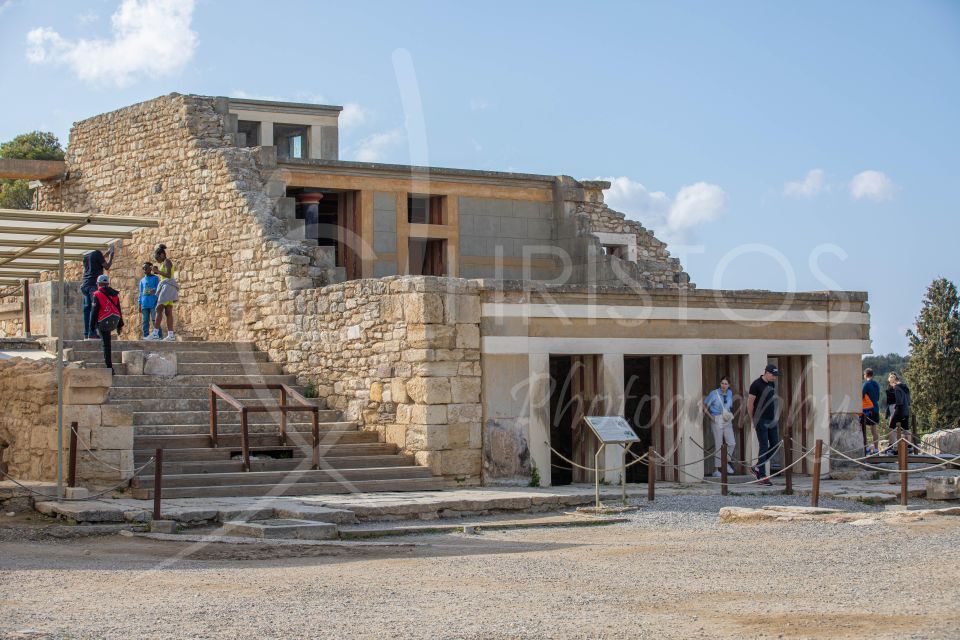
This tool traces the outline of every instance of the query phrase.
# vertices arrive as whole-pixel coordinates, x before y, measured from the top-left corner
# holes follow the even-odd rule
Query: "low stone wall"
[[[57,478],[57,394],[55,361],[51,359],[34,360],[13,358],[0,361],[0,394],[4,399],[4,410],[0,415],[0,462],[6,473],[18,480],[50,481]],[[64,372],[64,406],[63,425],[64,474],[66,475],[69,452],[69,426],[71,422],[78,422],[78,438],[77,475],[79,484],[92,488],[116,486],[133,475],[133,437],[132,414],[122,408],[104,404],[112,381],[110,372],[105,369],[66,368]]]
[[[296,303],[297,314],[289,317],[292,326],[279,346],[286,352],[288,369],[316,388],[319,396],[325,398],[328,406],[343,411],[347,418],[358,420],[365,428],[377,430],[385,441],[394,443],[436,474],[460,485],[479,484],[481,455],[480,358],[480,304],[478,282],[451,278],[398,276],[379,279],[357,280],[302,292]]]

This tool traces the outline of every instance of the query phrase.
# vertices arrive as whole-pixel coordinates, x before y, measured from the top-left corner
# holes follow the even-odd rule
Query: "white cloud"
[[[68,40],[52,29],[44,27],[34,29],[27,33],[27,59],[34,64],[67,64],[81,80],[125,86],[131,85],[141,74],[153,77],[173,74],[183,69],[193,56],[197,41],[197,34],[190,29],[195,0],[125,0],[111,17],[112,39]]]
[[[872,170],[867,170],[855,175],[849,185],[851,196],[856,200],[866,199],[878,202],[892,199],[897,189],[897,185],[883,172]]]
[[[365,123],[369,115],[367,110],[357,103],[348,103],[344,105],[339,117],[339,126],[343,129],[353,129]]]
[[[13,0],[0,0],[0,16],[8,9],[13,5]]]
[[[392,130],[373,134],[362,139],[354,147],[350,149],[350,154],[354,160],[364,162],[380,162],[390,150],[400,144],[404,139],[404,134],[402,129],[394,129]]]
[[[471,98],[469,102],[469,107],[471,111],[481,111],[486,109],[489,107],[489,103],[486,99],[480,98]]]
[[[788,182],[784,185],[784,195],[794,197],[810,198],[818,194],[826,188],[823,183],[825,172],[821,169],[812,169],[806,175],[803,180],[798,181]]]
[[[290,102],[288,98],[276,96],[253,93],[242,90],[236,90],[231,91],[230,97],[249,100],[259,100],[281,102]]]
[[[613,209],[624,212],[630,218],[638,221],[654,231],[665,242],[684,242],[690,231],[700,225],[718,219],[724,212],[726,204],[726,193],[718,185],[700,182],[682,187],[673,199],[662,191],[650,191],[642,183],[634,181],[627,177],[602,178],[611,182],[611,188],[605,191],[605,202]]]

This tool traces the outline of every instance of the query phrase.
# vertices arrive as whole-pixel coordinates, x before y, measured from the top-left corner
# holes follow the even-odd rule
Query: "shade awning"
[[[137,229],[160,226],[158,220],[149,218],[19,210],[0,209],[0,285],[14,284],[25,278],[36,279],[44,271],[58,270],[59,266],[61,238],[63,243],[63,261],[79,261],[88,252],[95,249],[103,249],[116,240],[130,238]]]

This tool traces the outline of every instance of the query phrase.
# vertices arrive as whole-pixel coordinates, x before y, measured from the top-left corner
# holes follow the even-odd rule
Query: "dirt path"
[[[0,542],[0,637],[234,637],[573,638],[957,638],[959,633],[960,518],[896,527],[885,525],[862,527],[800,523],[781,525],[718,525],[715,510],[690,510],[680,503],[638,513],[629,523],[605,527],[486,532],[479,535],[414,536],[391,540],[411,544],[381,549],[339,550],[300,548],[279,551],[214,545],[199,547],[187,557],[170,563],[188,545],[114,536],[61,541],[36,540]]]

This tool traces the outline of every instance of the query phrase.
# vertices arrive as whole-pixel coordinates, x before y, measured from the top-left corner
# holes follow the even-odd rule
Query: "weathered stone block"
[[[481,306],[479,294],[462,294],[460,295],[446,295],[444,301],[446,322],[453,324],[466,323],[479,324],[481,316]]]
[[[384,438],[387,443],[394,444],[402,449],[406,447],[406,440],[407,426],[402,424],[392,424],[385,427]]]
[[[64,369],[63,375],[65,388],[78,387],[110,387],[112,383],[112,375],[110,370],[104,368],[90,369],[83,369],[70,367]]]
[[[456,327],[456,341],[455,345],[457,348],[470,349],[478,349],[480,346],[480,336],[479,325],[473,324],[458,324]]]
[[[408,396],[406,390],[405,380],[401,378],[393,378],[390,383],[391,400],[398,404],[402,404],[408,402]]]
[[[482,409],[480,404],[474,403],[468,404],[450,404],[447,408],[447,414],[449,423],[466,423],[475,422],[479,423],[482,417]]]
[[[464,403],[479,402],[481,393],[481,378],[477,377],[457,377],[451,379],[451,387],[452,401],[455,403]]]
[[[147,353],[145,357],[143,371],[145,375],[164,377],[172,377],[177,375],[177,354],[174,352],[158,352],[154,353]]]
[[[439,348],[451,348],[454,346],[456,337],[456,330],[454,326],[439,324],[409,324],[407,327],[407,346],[413,348],[434,349]]]
[[[411,369],[411,374],[415,376],[434,377],[450,377],[458,375],[459,363],[454,361],[448,361],[446,362],[420,362],[412,364]]]
[[[129,426],[133,426],[133,412],[131,407],[127,405],[120,405],[104,404],[100,406],[102,419],[101,422],[103,426],[118,427]]]
[[[441,460],[441,451],[418,451],[414,453],[414,460],[417,465],[429,468],[434,476],[442,475]]]
[[[418,405],[410,405],[410,422],[416,424],[445,424],[447,421],[447,405]],[[399,415],[399,406],[398,408],[398,417]]]
[[[446,441],[446,449],[477,449],[481,447],[481,424],[477,422],[462,424],[454,424],[452,423],[447,426]]]
[[[65,405],[63,411],[63,418],[64,430],[66,431],[71,423],[75,422],[82,427],[99,427],[102,423],[101,407],[98,405]]]
[[[370,388],[370,400],[374,402],[380,402],[383,400],[383,396],[384,386],[382,382],[372,382]]]
[[[95,450],[133,450],[133,444],[134,430],[132,426],[122,426],[110,427],[100,426],[102,427],[92,429],[90,447]]]
[[[446,404],[451,402],[451,387],[449,378],[428,378],[418,377],[407,380],[406,387],[406,391],[409,397],[415,402],[419,404]]]
[[[143,373],[145,357],[143,350],[132,350],[130,351],[123,351],[121,354],[121,360],[124,365],[126,365],[128,375],[142,375]]]
[[[423,293],[402,294],[402,301],[405,321],[413,323],[444,323],[443,305],[439,294]]]
[[[954,476],[949,477],[935,476],[929,476],[925,478],[926,494],[927,499],[936,500],[954,500],[960,498],[960,485],[957,484],[960,477]]]
[[[479,475],[481,468],[481,453],[479,449],[461,449],[457,450],[445,450],[440,452],[441,461],[440,466],[441,475],[461,476]]]
[[[447,448],[448,425],[426,424],[412,424],[407,428],[405,446],[408,451],[439,450]]]

